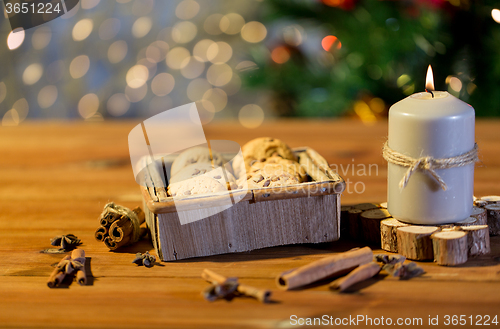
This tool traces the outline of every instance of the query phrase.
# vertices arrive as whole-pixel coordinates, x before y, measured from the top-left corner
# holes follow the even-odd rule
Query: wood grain
[[[0,127],[0,257],[0,327],[19,328],[181,328],[263,328],[290,327],[290,316],[309,317],[328,315],[339,317],[361,314],[373,317],[423,317],[450,314],[497,314],[500,301],[500,236],[491,237],[491,254],[470,258],[464,265],[451,268],[439,266],[433,263],[418,262],[427,271],[423,276],[405,282],[381,275],[364,283],[357,294],[340,294],[329,291],[328,285],[315,286],[303,291],[285,292],[276,289],[274,279],[279,273],[361,245],[350,240],[316,245],[298,245],[270,248],[251,252],[217,256],[161,264],[148,269],[131,263],[136,253],[155,250],[150,243],[141,242],[118,252],[111,252],[94,238],[97,219],[105,204],[110,201],[132,208],[141,204],[141,192],[134,179],[128,155],[127,135],[138,122],[77,123],[57,122],[23,123],[20,127]],[[335,164],[346,181],[346,190],[342,196],[342,204],[386,201],[386,165],[381,156],[381,147],[387,136],[387,124],[382,122],[368,127],[357,121],[341,120],[336,121],[279,120],[255,129],[245,129],[233,122],[208,124],[205,128],[206,139],[230,139],[241,144],[257,136],[273,136],[289,143],[291,147],[309,146],[325,157],[330,164]],[[50,238],[64,233],[73,233],[81,239],[91,271],[88,275],[89,285],[80,287],[75,281],[67,288],[47,289],[46,281],[52,270],[51,264],[59,262],[63,255],[41,254],[40,250],[50,247]],[[498,151],[500,120],[477,121],[476,134],[482,161],[475,169],[475,196],[500,195],[500,155]],[[210,268],[226,277],[237,276],[250,286],[273,290],[273,303],[264,305],[250,298],[207,303],[200,294],[207,284],[199,276],[203,268]],[[370,174],[360,171],[359,164],[375,164]]]

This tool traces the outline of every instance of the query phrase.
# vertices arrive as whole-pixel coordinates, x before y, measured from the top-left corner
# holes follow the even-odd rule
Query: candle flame
[[[434,83],[433,72],[430,64],[428,67],[426,78],[426,82],[425,89],[430,91],[434,91],[435,90]]]

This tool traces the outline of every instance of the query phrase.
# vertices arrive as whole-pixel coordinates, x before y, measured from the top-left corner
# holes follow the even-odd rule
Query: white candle
[[[446,92],[433,92],[434,98],[430,92],[416,93],[393,105],[389,111],[389,123],[388,146],[393,150],[416,159],[427,156],[437,159],[455,157],[470,151],[475,147],[475,112],[471,106]],[[406,187],[402,189],[399,184],[409,168],[390,163],[388,163],[388,210],[393,217],[404,222],[419,224],[439,224],[452,223],[466,219],[470,216],[472,209],[474,169],[474,164],[458,167],[436,170],[436,173],[446,182],[447,188],[445,191],[429,173],[418,169],[410,178]]]

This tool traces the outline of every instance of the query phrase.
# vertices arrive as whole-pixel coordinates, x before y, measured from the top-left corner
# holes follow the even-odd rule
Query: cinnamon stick
[[[361,265],[345,276],[334,281],[329,285],[330,289],[337,290],[341,292],[345,290],[355,284],[366,280],[374,276],[380,272],[381,268],[377,263],[371,262],[366,264]]]
[[[373,258],[373,251],[368,247],[364,247],[364,248],[352,250],[332,256],[321,259],[296,269],[282,273],[276,280],[278,287],[285,290],[295,289],[326,278],[334,277],[350,271],[358,266],[371,262]]]
[[[86,258],[85,257],[85,251],[81,249],[76,249],[72,251],[71,257],[72,261],[77,262],[78,262],[82,265],[78,267],[76,277],[77,283],[81,285],[86,285],[87,281],[86,277],[85,262]]]
[[[64,264],[72,258],[68,255],[66,255],[58,264],[54,269],[49,277],[47,284],[49,288],[53,288],[60,284],[63,281],[66,274],[63,268]]]
[[[100,226],[96,231],[94,235],[96,240],[102,242],[103,242],[105,238],[108,233],[108,228],[103,226]]]
[[[252,297],[258,300],[263,303],[268,303],[271,295],[271,292],[267,290],[264,290],[249,286],[240,284],[238,284],[236,290],[239,293],[246,296]],[[204,269],[201,275],[203,279],[214,285],[223,285],[230,280],[234,280],[234,278],[229,279],[208,269]]]

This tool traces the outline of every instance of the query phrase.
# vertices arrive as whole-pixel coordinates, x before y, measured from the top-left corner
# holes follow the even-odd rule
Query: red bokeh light
[[[326,51],[330,51],[332,48],[333,47],[337,49],[339,49],[343,46],[336,36],[330,35],[323,38],[321,43],[324,50]]]

